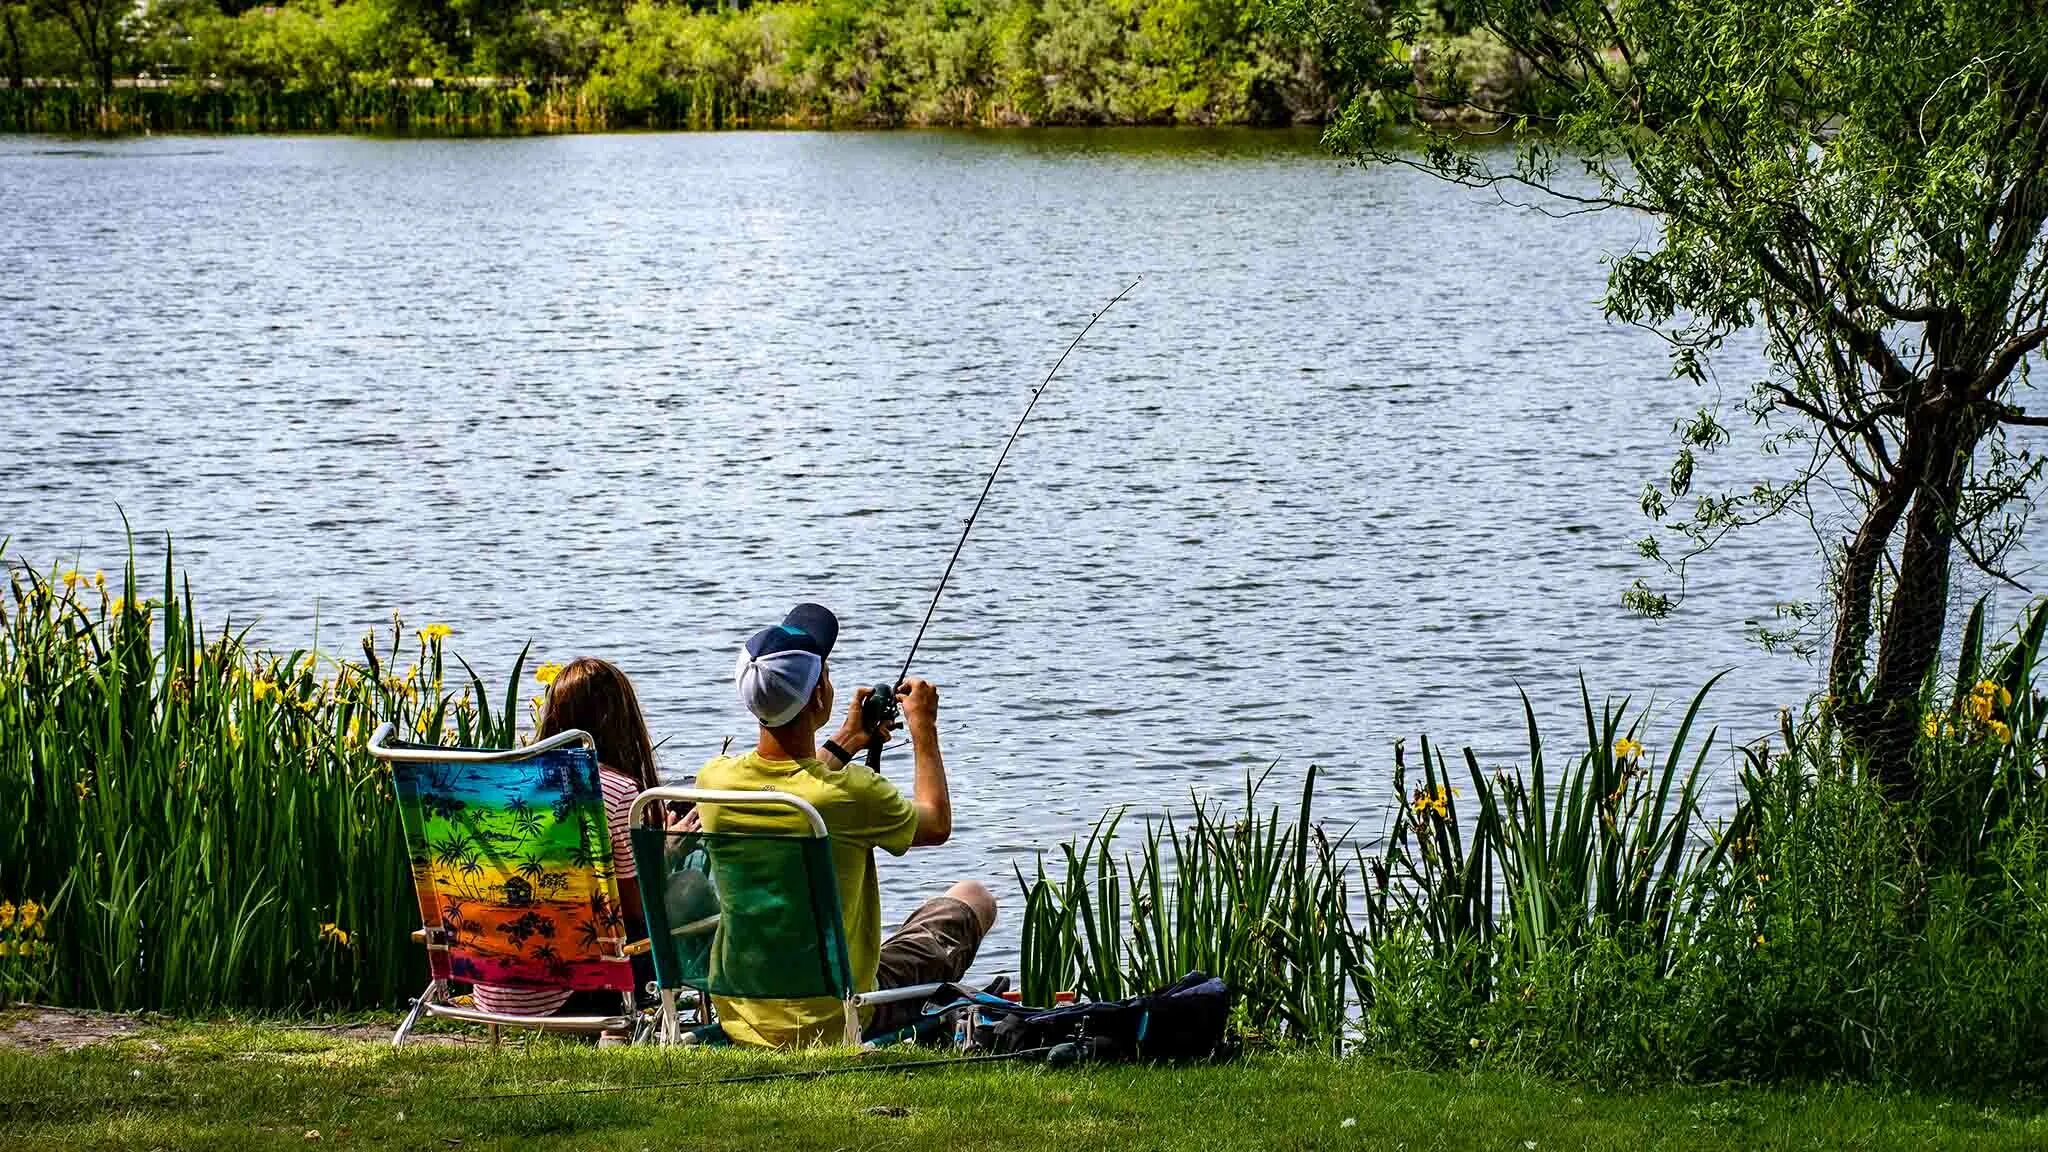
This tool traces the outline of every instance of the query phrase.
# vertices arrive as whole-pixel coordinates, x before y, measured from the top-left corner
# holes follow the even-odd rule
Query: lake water
[[[1669,381],[1658,341],[1602,320],[1603,259],[1653,238],[1644,220],[1616,214],[1555,220],[1401,171],[1345,168],[1298,134],[1043,131],[1027,133],[653,135],[444,141],[174,138],[108,144],[0,138],[0,535],[36,566],[118,567],[122,510],[143,535],[172,534],[206,617],[250,622],[268,644],[340,652],[391,613],[453,625],[453,647],[493,677],[529,638],[539,659],[606,655],[635,677],[669,776],[681,778],[748,726],[729,685],[736,645],[801,598],[833,604],[845,623],[835,676],[844,689],[893,674],[974,495],[1031,389],[1091,312],[1136,276],[1144,280],[1073,355],[1020,441],[967,548],[914,671],[938,682],[957,827],[953,843],[882,870],[891,917],[955,876],[981,876],[1009,894],[1008,869],[1122,803],[1141,813],[1241,789],[1245,774],[1276,764],[1276,793],[1321,764],[1325,816],[1380,827],[1395,738],[1426,732],[1504,762],[1522,747],[1517,685],[1535,697],[1558,742],[1572,738],[1577,678],[1677,706],[1714,671],[1733,668],[1706,710],[1728,737],[1755,738],[1818,686],[1816,666],[1759,650],[1744,635],[1779,602],[1817,594],[1814,537],[1801,525],[1764,527],[1696,566],[1679,616],[1651,625],[1624,613],[1640,487],[1668,464],[1672,421],[1714,395]],[[1753,451],[1730,451],[1710,472],[1744,481],[1785,466]],[[1726,356],[1720,379],[1734,401],[1760,364],[1752,347]],[[1000,928],[992,964],[1013,954],[1015,918]],[[1733,772],[1717,757],[1716,804],[1729,799]]]

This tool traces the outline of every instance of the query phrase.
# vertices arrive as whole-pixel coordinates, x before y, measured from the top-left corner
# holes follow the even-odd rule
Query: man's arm
[[[938,690],[927,681],[915,679],[898,686],[899,710],[914,746],[913,793],[910,801],[917,820],[911,847],[940,846],[950,839],[951,827],[950,795],[937,734]],[[846,750],[851,757],[857,758],[873,736],[861,727],[862,705],[872,689],[857,689],[845,720],[830,743]],[[834,770],[848,763],[828,751],[822,754],[825,762]]]
[[[927,681],[913,678],[900,686],[898,692],[901,712],[914,747],[914,779],[912,805],[917,815],[917,826],[911,847],[936,846],[947,842],[952,831],[949,787],[942,758],[937,730],[938,690]]]

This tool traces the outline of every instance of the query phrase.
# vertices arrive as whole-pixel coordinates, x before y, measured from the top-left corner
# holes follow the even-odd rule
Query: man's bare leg
[[[980,881],[967,880],[956,883],[949,888],[944,895],[961,902],[973,910],[984,934],[993,927],[997,919],[998,907],[994,894]]]

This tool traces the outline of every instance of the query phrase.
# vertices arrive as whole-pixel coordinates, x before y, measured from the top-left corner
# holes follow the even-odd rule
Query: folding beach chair
[[[843,1004],[846,1041],[859,1044],[861,1007],[928,999],[946,986],[937,984],[861,993],[853,987],[827,827],[815,808],[797,796],[771,791],[730,791],[667,787],[643,791],[633,806],[630,833],[660,995],[659,1033],[664,1044],[687,1042],[680,1030],[679,1001],[695,1001],[699,1025],[712,1023],[711,996],[751,999],[836,998]],[[643,826],[646,807],[667,801],[795,810],[808,830],[790,834],[675,832]]]
[[[394,742],[388,722],[374,733],[367,751],[392,767],[423,927],[412,935],[426,946],[432,979],[394,1035],[393,1046],[401,1045],[422,1014],[488,1025],[495,1043],[500,1026],[577,1032],[631,1032],[637,1040],[651,1031],[652,1021],[634,1005],[636,981],[629,956],[646,950],[645,942],[628,947],[593,742],[586,733],[571,730],[524,748],[505,750],[442,748]],[[523,1016],[492,1012],[456,1002],[452,984],[481,982],[518,988],[617,992],[622,1006],[617,1014],[597,1016]]]

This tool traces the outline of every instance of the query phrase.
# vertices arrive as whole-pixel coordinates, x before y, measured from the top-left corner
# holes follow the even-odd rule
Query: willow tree
[[[1405,164],[1554,211],[1633,210],[1655,218],[1656,242],[1612,261],[1605,305],[1611,316],[1658,331],[1670,342],[1676,378],[1710,381],[1716,351],[1736,332],[1761,332],[1771,367],[1738,400],[1772,452],[1798,451],[1796,478],[1719,491],[1694,490],[1696,455],[1728,443],[1729,409],[1711,402],[1681,426],[1675,463],[1642,497],[1658,528],[1642,545],[1674,573],[1731,531],[1779,514],[1812,514],[1817,503],[1849,510],[1830,532],[1829,708],[1893,796],[1918,791],[1913,755],[1922,689],[1939,659],[1953,570],[1964,562],[2009,580],[2001,565],[2023,533],[2042,464],[2015,428],[2048,425],[2048,417],[2021,407],[2028,366],[2048,336],[2048,7],[2034,0],[1391,0],[1381,8],[1346,0],[1285,0],[1350,88],[1330,138],[1360,161]],[[1442,48],[1446,26],[1498,41],[1515,56],[1526,84],[1513,108],[1488,107]],[[1638,584],[1626,597],[1640,611],[1669,611],[1671,591]],[[1514,146],[1481,145],[1468,130],[1474,119],[1497,124]]]

